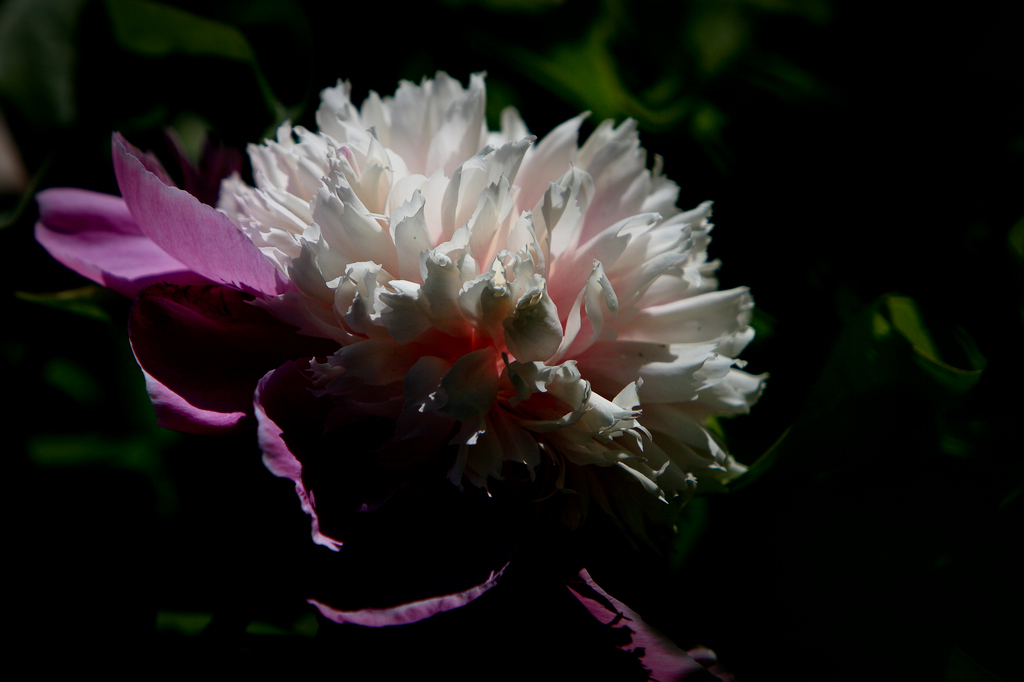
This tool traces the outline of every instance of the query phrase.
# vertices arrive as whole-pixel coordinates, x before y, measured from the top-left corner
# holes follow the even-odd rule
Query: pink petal
[[[37,196],[41,218],[35,227],[35,238],[56,260],[89,279],[132,298],[143,288],[158,281],[184,285],[209,282],[169,255],[140,232],[121,197],[72,188],[55,188],[40,192]]]
[[[501,577],[509,564],[505,564],[500,570],[491,572],[487,580],[464,591],[407,603],[387,608],[368,608],[351,611],[338,610],[312,599],[307,601],[314,606],[327,618],[338,623],[350,623],[370,627],[382,627],[414,623],[431,617],[437,614],[459,608],[473,601],[493,587]]]
[[[289,282],[249,238],[222,213],[202,203],[186,192],[170,186],[147,169],[141,159],[144,155],[115,132],[112,141],[112,154],[118,183],[125,201],[140,230],[162,249],[194,271],[213,281],[251,293],[277,295],[287,290]]]
[[[338,552],[343,543],[322,533],[312,494],[306,487],[302,477],[303,466],[284,439],[284,429],[291,430],[297,426],[301,431],[307,419],[314,424],[319,420],[321,432],[326,418],[325,410],[331,407],[330,401],[317,399],[310,390],[312,386],[310,380],[303,371],[300,363],[288,362],[277,369],[267,373],[258,383],[253,400],[258,426],[258,438],[265,466],[276,476],[289,479],[293,482],[303,511],[312,517],[312,535],[314,542]]]
[[[437,445],[408,434],[401,441],[388,435],[395,424],[378,416],[365,416],[331,428],[336,416],[349,417],[359,406],[344,401],[339,408],[331,398],[314,395],[307,364],[295,361],[283,365],[260,380],[254,399],[260,444],[266,466],[275,474],[293,482],[303,510],[311,516],[313,541],[338,552],[323,560],[324,575],[310,601],[335,622],[377,627],[410,623],[468,604],[493,586],[501,576],[517,543],[506,515],[508,508],[487,497],[462,494],[444,478],[451,459]],[[436,439],[442,446],[451,436],[451,425]]]
[[[650,671],[649,679],[661,682],[694,679],[712,679],[708,669],[703,664],[714,663],[714,653],[707,649],[694,649],[694,653],[702,659],[700,663],[665,637],[646,624],[636,613],[604,591],[591,577],[585,569],[580,569],[578,580],[573,580],[567,587],[594,618],[613,629],[625,631],[629,637],[628,642],[617,645],[622,650],[637,653],[645,669]],[[718,675],[722,679],[732,679]]]
[[[253,413],[252,396],[258,382],[265,373],[285,360],[327,354],[334,346],[333,342],[298,335],[293,328],[281,322],[262,309],[248,303],[241,292],[214,285],[202,287],[176,287],[169,285],[154,285],[139,294],[129,320],[129,336],[136,358],[146,375],[147,385],[161,426],[178,430],[200,433],[220,433],[236,428]]]

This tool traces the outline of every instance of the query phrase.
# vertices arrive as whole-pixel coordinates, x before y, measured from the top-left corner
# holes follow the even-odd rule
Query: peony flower
[[[316,132],[284,123],[273,140],[249,147],[255,188],[235,174],[223,181],[217,211],[175,187],[157,161],[114,134],[111,152],[123,199],[69,188],[41,192],[37,238],[57,259],[91,279],[135,298],[129,335],[160,422],[170,428],[209,434],[239,429],[255,417],[265,463],[272,472],[293,482],[317,543],[341,552],[360,522],[400,501],[442,500],[452,526],[488,546],[450,549],[485,556],[472,579],[460,582],[443,569],[446,589],[350,609],[314,602],[329,619],[375,626],[417,621],[470,602],[500,580],[516,535],[467,518],[459,500],[485,510],[491,499],[565,497],[564,519],[575,525],[593,503],[642,538],[649,514],[670,516],[696,491],[716,491],[744,471],[706,424],[708,417],[744,414],[762,392],[764,377],[745,373],[737,356],[753,337],[748,289],[717,290],[717,261],[708,259],[710,202],[682,212],[676,205],[679,187],[663,175],[660,157],[650,170],[633,121],[600,123],[580,147],[577,139],[585,114],[565,122],[537,142],[514,109],[505,109],[497,133],[486,128],[484,77],[474,74],[467,87],[442,72],[418,85],[403,81],[392,98],[371,95],[357,109],[346,82],[323,91]]]

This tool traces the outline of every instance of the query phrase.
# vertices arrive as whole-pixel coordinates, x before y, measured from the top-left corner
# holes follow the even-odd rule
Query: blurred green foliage
[[[105,0],[115,38],[124,49],[146,56],[157,57],[178,54],[202,57],[209,56],[240,61],[251,66],[268,109],[272,115],[274,126],[296,115],[299,110],[288,110],[275,96],[261,69],[249,42],[238,28],[218,21],[213,21],[179,9],[147,0]]]
[[[74,86],[74,72],[77,57],[74,40],[78,19],[87,0],[49,0],[43,3],[32,0],[7,0],[0,8],[0,95],[34,117],[39,125],[69,126],[74,122],[78,111],[78,101]]]
[[[980,380],[987,361],[962,329],[944,331],[943,346],[956,357],[955,365],[944,359],[934,336],[913,299],[904,296],[886,295],[849,321],[837,340],[816,381],[801,412],[779,440],[753,464],[746,474],[731,484],[733,490],[743,489],[779,465],[778,469],[827,466],[835,460],[819,460],[819,453],[838,437],[844,439],[846,449],[856,442],[867,451],[872,448],[871,440],[877,437],[876,429],[862,423],[881,396],[898,395],[919,405],[929,405],[936,416],[939,427],[945,434],[957,426],[945,420],[949,412],[962,404],[968,393]],[[949,448],[956,448],[956,439],[949,436]]]
[[[1013,551],[1022,526],[1024,475],[1018,431],[1024,338],[1024,229],[1019,188],[1024,185],[1024,101],[1012,3],[989,2],[953,10],[827,0],[601,0],[439,0],[405,8],[303,1],[3,0],[0,4],[0,106],[33,182],[24,193],[0,195],[0,247],[15,266],[4,269],[2,368],[15,404],[1,415],[16,445],[9,481],[27,627],[43,652],[61,646],[102,652],[107,641],[190,671],[210,658],[264,674],[267,661],[334,661],[364,653],[318,634],[308,606],[309,566],[320,556],[287,483],[267,475],[251,434],[203,439],[157,429],[123,330],[129,302],[84,282],[48,257],[32,240],[33,193],[54,185],[117,192],[108,154],[112,129],[167,159],[164,129],[174,128],[194,158],[207,135],[239,150],[287,118],[311,128],[318,90],[350,77],[355,99],[443,69],[464,81],[472,71],[488,71],[489,121],[514,104],[537,135],[586,108],[600,118],[637,118],[646,148],[666,158],[666,173],[681,186],[680,206],[716,198],[713,256],[723,259],[722,288],[748,284],[758,300],[748,370],[772,372],[767,391],[751,414],[714,424],[750,471],[727,496],[699,499],[684,511],[674,545],[661,556],[642,556],[599,533],[588,547],[602,585],[681,643],[710,645],[740,679],[889,679],[1020,679],[1021,561]],[[93,619],[68,621],[69,605]]]
[[[21,300],[48,306],[97,320],[107,322],[112,321],[110,313],[103,305],[103,301],[107,301],[118,296],[104,288],[94,284],[90,284],[75,289],[46,293],[38,293],[18,291],[14,295]]]

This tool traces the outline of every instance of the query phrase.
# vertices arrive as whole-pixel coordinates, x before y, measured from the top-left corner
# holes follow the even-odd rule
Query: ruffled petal
[[[639,377],[644,383],[639,395],[644,402],[677,402],[695,400],[700,392],[718,383],[727,377],[736,360],[717,353],[717,343],[677,344],[663,344],[628,341],[604,341],[593,344],[577,361],[580,370],[600,393],[612,393]]]
[[[202,284],[209,281],[169,255],[142,233],[120,197],[73,188],[53,188],[37,194],[40,218],[35,227],[35,238],[53,257],[66,266],[97,283],[133,298],[140,290],[153,283],[164,282],[181,285]]]

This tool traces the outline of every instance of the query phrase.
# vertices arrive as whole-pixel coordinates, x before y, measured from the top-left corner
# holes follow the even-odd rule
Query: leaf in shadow
[[[738,490],[756,481],[770,469],[789,471],[799,466],[828,468],[836,463],[826,455],[835,451],[838,442],[847,450],[862,442],[867,446],[886,428],[898,428],[900,415],[891,413],[894,408],[914,413],[929,412],[940,417],[958,405],[979,380],[987,361],[963,330],[954,330],[936,338],[937,331],[926,323],[912,298],[887,294],[850,320],[839,337],[804,407],[794,422],[770,449],[751,466],[747,473],[729,487]],[[957,357],[951,362],[946,354]]]

